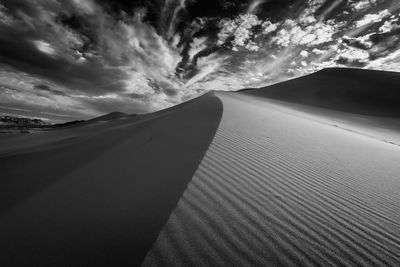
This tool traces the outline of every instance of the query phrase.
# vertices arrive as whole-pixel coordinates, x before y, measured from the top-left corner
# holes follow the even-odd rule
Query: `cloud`
[[[38,50],[46,54],[53,55],[57,54],[56,53],[55,49],[48,43],[44,41],[40,40],[37,40],[33,41],[34,44]]]
[[[336,62],[342,65],[344,65],[356,67],[363,67],[367,65],[369,57],[369,53],[367,51],[359,49],[352,47],[348,47],[346,48],[341,50],[336,60]]]
[[[247,14],[256,14],[260,6],[268,0],[252,0],[247,10]]]
[[[132,17],[122,14],[118,16],[110,14],[101,6],[92,1],[75,0],[66,2],[39,0],[34,3],[17,0],[0,9],[13,24],[0,25],[0,58],[2,62],[13,69],[17,73],[28,73],[46,82],[54,83],[63,88],[77,92],[81,99],[86,99],[84,105],[90,98],[98,100],[100,96],[113,95],[118,97],[104,97],[101,105],[108,106],[105,102],[116,103],[116,100],[131,103],[131,112],[135,111],[138,104],[142,102],[148,106],[148,112],[156,108],[164,108],[180,102],[187,94],[191,94],[190,90],[181,93],[185,81],[180,81],[176,72],[179,64],[184,58],[182,47],[178,47],[180,37],[174,34],[174,26],[179,20],[178,16],[185,7],[186,1],[168,0],[165,5],[166,12],[163,23],[169,27],[168,37],[174,36],[173,40],[168,40],[151,25],[143,21],[142,10],[138,10]],[[197,47],[192,47],[190,56],[192,61],[205,47],[199,43]],[[138,101],[125,101],[128,95],[131,99],[136,97]],[[161,102],[148,104],[147,99]],[[209,73],[202,70],[196,70],[200,73]],[[88,110],[91,115],[94,110]],[[205,40],[203,37],[196,40]],[[141,110],[143,105],[139,104]]]
[[[302,52],[301,50],[300,56],[304,58],[306,58],[310,55],[309,54],[307,51],[303,50]]]
[[[203,80],[209,76],[210,74],[214,73],[218,70],[220,70],[225,61],[226,58],[218,56],[218,55],[214,53],[209,55],[205,57],[200,58],[197,63],[198,65],[198,72],[190,79],[186,82],[185,86],[189,87],[190,86]]]
[[[219,26],[221,30],[218,34],[218,44],[221,45],[228,43],[230,45],[234,48],[239,47],[244,47],[247,43],[253,36],[253,31],[252,31],[255,26],[261,25],[262,21],[258,19],[257,15],[247,14],[243,14],[232,20],[229,19],[221,20]]]
[[[96,10],[96,6],[94,2],[91,0],[72,0],[72,2],[75,6],[79,12],[87,15],[91,15],[95,14]]]
[[[46,93],[50,93],[50,95],[52,94],[62,96],[67,96],[67,94],[65,92],[58,90],[52,88],[51,86],[43,84],[36,84],[38,85],[34,85],[34,90],[39,91],[44,91]]]
[[[387,55],[383,57],[381,57],[369,62],[366,68],[373,69],[389,71],[395,71],[399,72],[400,70],[400,50],[398,50],[394,52]]]
[[[300,45],[313,46],[318,45],[329,42],[333,40],[333,36],[336,32],[335,28],[331,22],[330,24],[324,23],[316,23],[309,25],[305,27],[301,25],[293,20],[286,20],[283,24],[277,35],[273,40],[275,44],[283,47],[287,47],[293,45]]]
[[[382,33],[386,33],[398,30],[400,29],[400,18],[396,16],[392,16],[390,19],[390,20],[384,22],[382,26],[379,28],[379,32]]]
[[[377,3],[377,0],[354,0],[350,1],[350,6],[353,11],[359,11],[365,9],[371,8],[373,5]]]
[[[379,12],[380,13],[372,14],[368,14],[366,15],[361,19],[355,22],[356,27],[361,27],[379,22],[380,22],[385,18],[389,17],[391,14],[388,9],[386,9]]]
[[[353,47],[365,50],[372,48],[373,44],[370,39],[370,36],[372,35],[364,35],[366,36],[362,36],[356,37],[358,38],[345,36],[343,38],[343,42],[348,45]]]
[[[301,0],[280,1],[268,0],[238,1],[234,0],[207,2],[192,0],[141,1],[77,0],[66,1],[50,0],[27,1],[23,0],[0,1],[0,49],[0,87],[5,88],[0,96],[2,105],[39,112],[45,110],[49,113],[72,118],[85,118],[116,110],[132,113],[154,111],[180,103],[209,90],[235,90],[247,87],[263,86],[317,70],[329,66],[346,66],[383,69],[397,69],[400,58],[397,53],[400,47],[399,4],[374,0],[347,1]]]
[[[208,47],[207,41],[207,37],[202,37],[198,38],[194,38],[192,42],[190,44],[190,49],[188,53],[189,59],[191,62],[195,59],[195,56],[199,54],[201,52],[207,49]]]
[[[267,20],[263,22],[262,25],[263,34],[266,35],[267,35],[274,32],[278,29],[278,25],[271,22],[272,21]]]

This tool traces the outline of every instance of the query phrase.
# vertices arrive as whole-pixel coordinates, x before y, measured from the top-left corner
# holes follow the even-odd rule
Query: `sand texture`
[[[400,262],[400,147],[330,125],[296,116],[296,110],[286,114],[279,105],[261,99],[226,93],[217,95],[223,100],[224,112],[220,126],[213,141],[193,179],[147,257],[143,266],[344,266],[398,266]]]

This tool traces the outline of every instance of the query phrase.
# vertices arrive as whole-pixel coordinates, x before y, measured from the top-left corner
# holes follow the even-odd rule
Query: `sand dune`
[[[258,90],[209,94],[167,110],[147,115],[133,116],[117,113],[68,127],[25,135],[6,135],[0,138],[0,160],[2,175],[0,182],[0,265],[19,266],[23,265],[188,266],[400,266],[400,153],[399,108],[398,74],[355,70],[330,69],[312,75]]]
[[[400,73],[396,72],[389,72],[366,70],[342,68],[331,68],[322,70],[313,74],[273,85],[268,87],[257,90],[243,90],[242,92],[253,95],[313,106],[359,114],[395,117],[400,118],[400,92],[398,89],[400,86]]]
[[[281,265],[324,266],[328,265],[395,266],[400,263],[400,171],[398,163],[400,156],[399,147],[337,128],[281,112],[275,104],[231,94],[216,94],[223,100],[224,112],[217,134],[199,168],[143,265],[148,266],[184,266],[188,264],[200,266],[262,266]]]
[[[298,116],[298,111],[302,112],[303,117],[315,120],[321,120],[326,123],[365,135],[377,138],[383,141],[400,145],[400,95],[400,74],[396,72],[386,72],[367,70],[336,68],[322,70],[310,75],[255,90],[250,89],[240,91],[244,94],[268,99],[268,101],[280,104],[287,112],[291,109],[295,109]]]
[[[320,73],[263,89],[238,93],[217,93],[218,97],[223,101],[224,111],[221,123],[214,139],[195,175],[152,249],[148,254],[143,266],[327,266],[399,266],[400,259],[400,147],[384,141],[388,134],[383,131],[375,131],[373,137],[368,126],[378,113],[382,120],[388,114],[397,116],[397,106],[388,107],[385,101],[370,102],[369,96],[355,104],[348,96],[354,88],[344,86],[336,91],[341,82],[352,80],[347,75],[355,70],[327,70]],[[382,90],[379,86],[380,76],[398,77],[398,73],[362,72],[368,77],[363,81],[356,75],[354,84],[367,85],[367,95],[374,93],[379,97]],[[351,127],[361,131],[357,132],[330,124],[335,116]],[[328,94],[337,94],[335,99],[324,98],[324,83],[329,77]],[[372,86],[370,80],[374,73],[379,76]],[[362,129],[355,124],[365,117]],[[285,101],[271,101],[271,93],[277,99]],[[394,131],[392,136],[398,137],[400,132]],[[391,100],[397,103],[399,94]],[[384,126],[390,128],[392,120]],[[388,91],[398,89],[393,86]],[[303,106],[293,106],[299,103]]]
[[[35,133],[30,135],[12,135],[1,139],[0,152],[1,175],[0,184],[0,266],[130,266],[139,264],[154,241],[193,175],[215,133],[221,116],[222,106],[218,99],[210,94],[171,109],[149,115],[130,117],[109,122],[89,124],[79,127]]]

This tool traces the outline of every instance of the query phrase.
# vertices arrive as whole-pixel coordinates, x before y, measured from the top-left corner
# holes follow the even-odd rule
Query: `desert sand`
[[[283,108],[289,107],[298,111],[304,111],[301,115],[314,120],[322,118],[322,122],[331,124],[346,129],[355,131],[361,134],[400,144],[399,134],[400,130],[400,87],[400,73],[342,68],[331,68],[322,70],[316,73],[270,86],[260,90],[242,90],[244,94],[265,98],[276,103],[280,103]]]
[[[0,138],[1,189],[0,220],[0,261],[14,266],[40,265],[212,266],[400,266],[400,177],[399,86],[399,74],[353,70],[331,69],[262,89],[234,92],[214,92],[168,110],[143,116],[116,114],[62,129],[25,135],[6,135]]]
[[[0,192],[0,266],[130,266],[140,264],[162,228],[197,168],[217,129],[222,113],[222,106],[219,99],[211,95],[206,95],[175,108],[144,116],[127,116],[115,114],[63,129],[29,134],[7,135],[0,139],[0,163],[1,167]]]
[[[217,93],[224,106],[223,116],[215,138],[183,196],[144,262],[143,266],[295,266],[399,266],[400,259],[400,147],[386,140],[394,136],[398,138],[399,134],[391,121],[398,122],[400,106],[390,105],[380,93],[394,94],[389,103],[399,103],[399,81],[399,74],[333,69],[263,89],[233,93]],[[366,79],[354,78],[358,87],[349,87],[348,82],[353,82],[353,72],[367,75]],[[361,94],[359,99],[348,98],[356,91],[361,92],[364,83],[367,90],[366,97]],[[384,118],[381,129],[391,129],[390,133],[376,130],[374,122]],[[377,95],[378,101],[374,101],[373,94]],[[371,76],[376,82],[371,85]],[[273,95],[275,100],[268,99]]]

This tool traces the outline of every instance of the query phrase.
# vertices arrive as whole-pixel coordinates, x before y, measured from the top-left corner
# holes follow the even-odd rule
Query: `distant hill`
[[[65,123],[57,124],[52,125],[51,128],[69,127],[73,127],[86,125],[96,123],[110,121],[117,120],[124,117],[129,116],[130,115],[120,112],[112,112],[107,114],[87,120],[80,120],[70,121]]]
[[[0,126],[22,127],[33,127],[48,126],[52,124],[47,122],[46,122],[40,119],[34,118],[19,117],[9,116],[3,116],[1,117],[0,118]]]
[[[121,112],[111,112],[111,113],[104,115],[88,120],[80,120],[70,121],[63,123],[54,124],[46,122],[40,119],[35,118],[31,118],[10,116],[4,116],[0,117],[0,133],[22,132],[26,133],[30,132],[29,129],[38,128],[46,128],[46,130],[53,129],[80,126],[90,124],[115,120],[128,116],[129,115]]]

